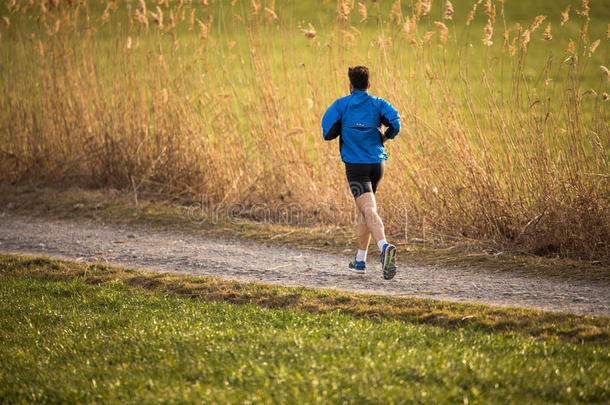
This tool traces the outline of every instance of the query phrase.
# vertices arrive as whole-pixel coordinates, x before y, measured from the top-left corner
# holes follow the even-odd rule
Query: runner
[[[329,141],[339,137],[339,141],[341,158],[345,165],[347,179],[357,207],[361,214],[356,229],[358,240],[358,250],[355,258],[348,266],[350,270],[360,273],[366,273],[367,249],[372,235],[380,249],[383,274],[385,279],[392,279],[396,272],[395,258],[396,254],[396,247],[386,241],[383,223],[377,212],[376,205],[375,192],[384,172],[384,162],[387,158],[383,144],[397,135],[401,127],[399,113],[391,104],[381,98],[372,96],[367,93],[370,86],[368,68],[364,66],[356,66],[348,70],[350,85],[350,95],[338,99],[326,111],[322,120],[323,136],[325,140]],[[381,123],[387,128],[383,134],[380,130]]]

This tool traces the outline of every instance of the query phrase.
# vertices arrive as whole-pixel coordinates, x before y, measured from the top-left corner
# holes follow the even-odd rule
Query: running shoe
[[[395,276],[396,272],[396,267],[395,263],[396,255],[396,247],[391,244],[385,244],[382,250],[381,257],[381,261],[384,279],[389,280]]]
[[[352,271],[356,273],[362,274],[366,273],[366,265],[364,261],[357,261],[355,258],[353,261],[349,263],[348,268]]]

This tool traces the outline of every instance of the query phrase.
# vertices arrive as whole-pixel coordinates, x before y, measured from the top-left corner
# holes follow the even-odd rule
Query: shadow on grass
[[[94,264],[87,264],[36,257],[28,257],[16,255],[0,255],[0,278],[13,275],[56,281],[68,281],[78,278],[89,284],[98,285],[105,283],[120,282],[151,294],[179,296],[195,300],[225,302],[240,305],[256,305],[276,309],[286,308],[310,312],[330,312],[337,311],[361,318],[376,320],[393,320],[415,324],[427,324],[449,329],[470,328],[491,332],[513,332],[545,340],[557,339],[577,343],[610,344],[610,317],[586,316],[517,308],[504,308],[475,304],[450,303],[428,299],[392,297],[349,293],[332,290],[319,290],[297,287],[285,287],[165,273],[149,273]]]

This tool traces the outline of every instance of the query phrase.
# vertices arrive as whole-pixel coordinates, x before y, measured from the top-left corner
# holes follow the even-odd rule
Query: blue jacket
[[[323,136],[325,140],[331,140],[339,136],[341,159],[346,163],[379,163],[385,161],[387,157],[382,142],[382,135],[379,129],[382,124],[387,127],[385,134],[387,138],[392,139],[397,135],[401,127],[398,111],[389,103],[381,98],[371,96],[366,91],[356,90],[349,95],[338,99],[328,108],[323,117],[322,122]]]

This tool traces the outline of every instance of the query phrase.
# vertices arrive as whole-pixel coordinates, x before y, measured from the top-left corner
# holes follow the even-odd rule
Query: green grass
[[[0,255],[0,277],[13,276],[68,282],[78,278],[92,285],[119,282],[156,294],[165,295],[177,295],[197,300],[225,302],[237,304],[253,304],[277,309],[286,308],[325,313],[336,311],[367,319],[385,319],[452,328],[468,327],[487,332],[514,332],[537,339],[554,340],[558,339],[576,343],[610,344],[610,317],[584,316],[519,308],[492,307],[486,305],[444,302],[430,299],[406,298],[349,293],[340,291],[276,286],[256,283],[246,283],[209,278],[164,273],[151,273],[92,264],[75,263],[67,261],[9,255]]]
[[[606,402],[610,397],[610,350],[608,344],[576,344],[553,338],[538,340],[523,334],[481,330],[474,326],[444,327],[380,318],[370,319],[341,310],[305,311],[292,308],[268,308],[258,305],[189,299],[154,288],[131,287],[121,274],[137,274],[109,268],[2,256],[0,286],[0,396],[5,402],[106,402],[307,403],[394,403],[417,402],[440,403],[491,403]],[[89,275],[62,280],[57,276],[75,269],[87,270]],[[93,284],[93,274],[112,276]],[[138,275],[153,280],[155,276]]]

